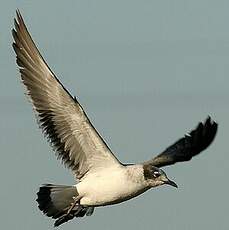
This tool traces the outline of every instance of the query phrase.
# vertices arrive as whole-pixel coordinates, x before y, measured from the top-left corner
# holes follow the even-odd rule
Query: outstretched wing
[[[199,123],[196,129],[192,130],[189,134],[187,134],[182,138],[180,139],[160,154],[151,160],[145,163],[149,163],[157,167],[161,167],[169,165],[174,164],[177,162],[189,161],[192,157],[198,154],[209,146],[212,142],[213,141],[217,131],[217,126],[218,126],[216,122],[212,121],[210,117],[208,117],[205,122],[206,123]]]
[[[94,128],[88,118],[78,101],[70,95],[54,74],[50,69],[42,57],[32,39],[25,25],[22,17],[19,11],[17,11],[17,21],[15,18],[15,29],[12,30],[14,40],[13,47],[16,53],[17,59],[16,60],[20,70],[22,80],[31,99],[35,111],[37,115],[39,124],[43,131],[50,141],[58,156],[67,166],[73,170],[78,179],[82,178],[88,171],[97,170],[101,168],[108,167],[113,164],[119,164],[119,162]]]

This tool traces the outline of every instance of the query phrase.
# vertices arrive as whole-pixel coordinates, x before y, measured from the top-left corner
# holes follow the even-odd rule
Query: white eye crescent
[[[160,176],[160,172],[156,171],[155,172],[154,170],[153,175],[155,178]]]

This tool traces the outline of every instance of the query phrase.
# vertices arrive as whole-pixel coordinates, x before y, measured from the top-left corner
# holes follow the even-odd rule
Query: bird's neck
[[[139,165],[137,164],[135,165],[130,165],[126,166],[126,174],[129,180],[131,180],[136,183],[140,183],[143,184],[145,183],[144,174],[143,166],[139,164]]]

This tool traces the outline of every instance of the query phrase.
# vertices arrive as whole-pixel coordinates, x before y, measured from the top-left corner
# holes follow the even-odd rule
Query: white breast
[[[123,201],[127,200],[147,190],[147,186],[144,180],[143,169],[141,165],[134,165],[132,166],[116,166],[112,168],[102,170],[96,173],[89,175],[82,181],[76,185],[78,193],[82,197],[80,201],[80,205],[91,206],[101,206],[111,204],[119,203]]]

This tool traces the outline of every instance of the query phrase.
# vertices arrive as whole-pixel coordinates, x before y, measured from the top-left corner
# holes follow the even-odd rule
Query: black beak
[[[174,182],[168,179],[168,180],[164,182],[164,183],[172,186],[178,188],[177,184]]]

